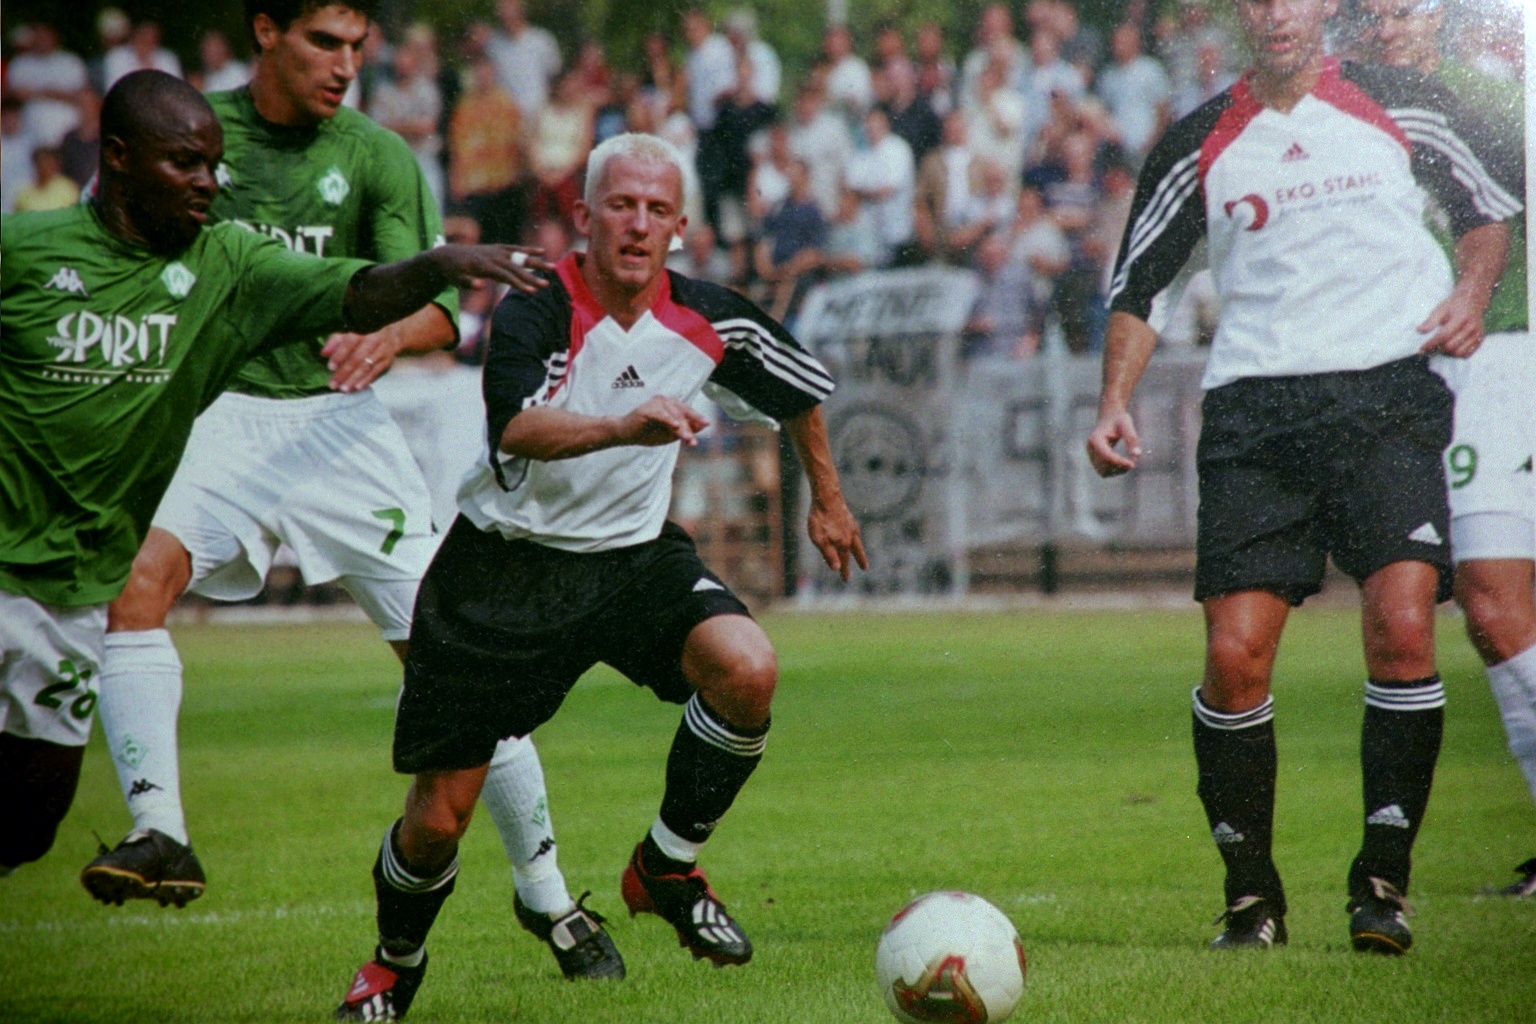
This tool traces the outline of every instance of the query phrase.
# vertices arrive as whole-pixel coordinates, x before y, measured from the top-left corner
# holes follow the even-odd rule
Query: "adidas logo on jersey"
[[[1235,845],[1245,841],[1244,834],[1236,830],[1226,822],[1220,822],[1212,829],[1212,836],[1217,845]]]
[[[72,294],[89,297],[85,286],[77,271],[73,268],[61,266],[50,280],[44,285],[44,289],[60,290]]]
[[[1366,824],[1406,829],[1410,829],[1410,823],[1399,805],[1393,804],[1381,808],[1374,812],[1366,818]]]
[[[1281,157],[1281,162],[1293,162],[1310,159],[1310,155],[1299,143],[1294,141]]]
[[[1408,534],[1407,540],[1439,546],[1444,543],[1442,538],[1432,523],[1426,522]]]
[[[633,366],[629,365],[612,384],[612,389],[639,388],[645,388],[645,383]]]

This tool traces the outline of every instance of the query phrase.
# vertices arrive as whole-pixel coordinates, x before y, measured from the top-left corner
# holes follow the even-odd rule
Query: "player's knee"
[[[146,548],[135,557],[129,579],[122,592],[109,606],[109,628],[114,631],[137,631],[163,628],[169,611],[190,581],[190,563],[184,564],[167,553]]]
[[[777,684],[778,674],[776,656],[770,644],[741,646],[726,654],[717,666],[714,685],[707,687],[706,698],[731,724],[742,727],[756,727],[767,721]]]
[[[1220,631],[1209,638],[1207,654],[1207,685],[1219,697],[1239,700],[1251,691],[1267,687],[1275,649],[1267,638],[1238,631]]]
[[[1403,605],[1389,609],[1377,609],[1367,615],[1365,625],[1367,647],[1380,657],[1402,659],[1419,657],[1433,651],[1433,608],[1428,606]]]
[[[1458,573],[1455,598],[1465,614],[1468,637],[1486,663],[1497,664],[1529,647],[1536,632],[1536,611],[1529,600],[1521,600],[1523,594],[1510,592],[1473,574]]]

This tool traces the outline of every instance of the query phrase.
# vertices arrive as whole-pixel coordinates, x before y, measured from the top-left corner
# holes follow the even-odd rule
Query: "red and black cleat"
[[[621,895],[632,916],[642,912],[656,914],[672,925],[677,932],[680,944],[691,952],[696,959],[708,959],[717,966],[746,964],[752,957],[751,943],[712,890],[703,872],[696,867],[686,874],[650,875],[644,870],[638,844],[621,878]]]

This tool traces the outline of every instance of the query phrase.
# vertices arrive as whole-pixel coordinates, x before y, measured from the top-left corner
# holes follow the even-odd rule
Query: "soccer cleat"
[[[337,1021],[402,1021],[423,979],[427,964],[426,953],[418,966],[411,968],[387,962],[383,958],[383,950],[378,948],[374,958],[359,968],[343,1001],[334,1013]]]
[[[717,966],[746,964],[752,957],[751,943],[710,887],[702,871],[696,867],[686,874],[649,875],[641,862],[641,848],[638,844],[621,878],[621,895],[632,916],[644,912],[657,914],[675,928],[680,945],[690,950],[695,959],[708,959]]]
[[[528,908],[521,899],[520,894],[514,894],[514,913],[521,926],[549,946],[566,979],[624,979],[626,972],[624,961],[608,933],[602,928],[606,920],[601,915],[584,907],[584,901],[592,894],[588,890],[578,899],[572,909],[558,915],[547,915]]]
[[[1516,867],[1515,871],[1522,875],[1521,880],[1497,890],[1498,895],[1515,898],[1522,898],[1536,895],[1536,858],[1533,858]]]
[[[1393,885],[1379,878],[1371,877],[1372,892],[1364,897],[1351,900],[1347,908],[1351,915],[1350,932],[1353,948],[1358,951],[1380,953],[1386,955],[1402,955],[1410,949],[1413,939],[1405,918],[1414,912],[1403,896]]]
[[[1225,925],[1225,929],[1210,942],[1209,948],[1219,950],[1252,948],[1265,949],[1288,943],[1288,936],[1283,917],[1271,913],[1265,898],[1249,895],[1240,898],[1212,923]]]
[[[111,851],[102,842],[98,855],[81,871],[81,883],[93,897],[104,904],[121,905],[128,899],[155,899],[162,907],[173,904],[179,908],[202,895],[206,886],[206,879],[198,859],[190,847],[155,829],[135,829]]]

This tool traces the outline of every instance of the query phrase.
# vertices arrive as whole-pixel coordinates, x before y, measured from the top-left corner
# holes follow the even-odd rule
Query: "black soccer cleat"
[[[579,898],[571,909],[559,915],[547,915],[528,908],[521,899],[520,894],[514,894],[514,913],[521,927],[548,945],[566,979],[621,980],[627,975],[624,961],[608,933],[604,930],[605,918],[596,912],[585,908],[584,901],[592,894],[588,890]]]
[[[403,1021],[423,978],[427,964],[426,953],[418,966],[411,968],[385,961],[380,947],[373,958],[359,968],[343,1001],[334,1013],[337,1021]]]
[[[1516,867],[1515,871],[1522,876],[1520,880],[1510,885],[1497,890],[1498,895],[1514,898],[1520,898],[1536,896],[1536,858],[1533,858]]]
[[[1209,944],[1209,948],[1216,950],[1245,949],[1264,949],[1287,944],[1288,936],[1283,917],[1273,913],[1269,902],[1261,897],[1249,895],[1240,898],[1212,923],[1225,924],[1225,928]]]
[[[155,899],[162,907],[173,904],[179,908],[202,895],[206,886],[206,879],[198,859],[190,847],[155,829],[136,829],[128,834],[114,849],[108,850],[104,843],[100,845],[100,853],[82,871],[80,878],[84,887],[96,900],[109,905],[122,905],[127,899]]]
[[[712,890],[702,871],[697,866],[686,874],[649,875],[641,862],[641,845],[637,846],[621,878],[621,895],[632,916],[643,912],[656,914],[673,926],[677,933],[680,945],[688,949],[696,959],[708,959],[717,966],[746,964],[753,956],[751,943]]]
[[[1374,952],[1386,955],[1402,955],[1411,948],[1413,940],[1406,918],[1412,915],[1412,909],[1404,897],[1393,885],[1379,878],[1371,877],[1372,892],[1362,897],[1351,900],[1347,908],[1351,915],[1350,924],[1351,941],[1354,949],[1363,952]]]

